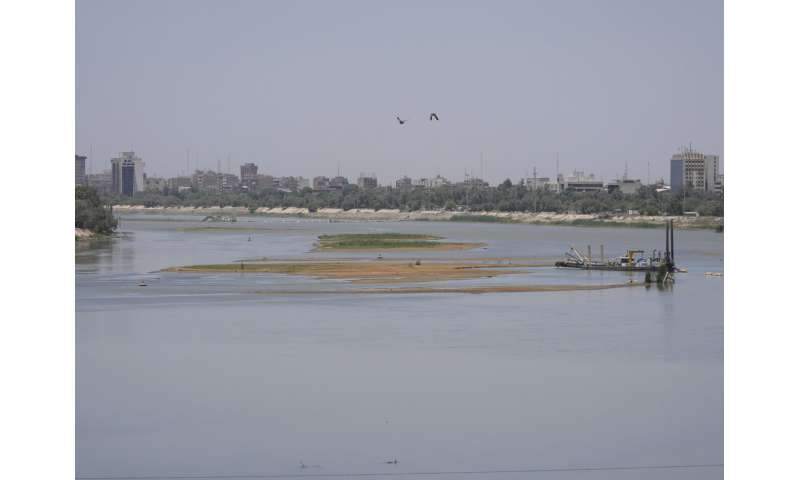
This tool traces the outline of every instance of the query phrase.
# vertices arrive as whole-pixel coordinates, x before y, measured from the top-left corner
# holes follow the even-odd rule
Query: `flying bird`
[[[435,119],[437,121],[439,121],[439,117],[438,116],[435,112],[430,114],[430,121],[433,121]]]
[[[396,116],[396,118],[400,125],[403,125],[406,121],[407,120],[403,120],[398,116]]]

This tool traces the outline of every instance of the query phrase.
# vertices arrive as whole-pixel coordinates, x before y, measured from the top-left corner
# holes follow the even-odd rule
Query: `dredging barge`
[[[588,253],[585,255],[573,247],[565,254],[566,258],[555,263],[555,267],[571,268],[589,270],[639,272],[665,272],[672,273],[676,271],[674,259],[674,230],[673,219],[666,223],[666,250],[662,251],[653,250],[649,257],[645,257],[645,250],[628,250],[625,255],[614,258],[606,259],[603,252],[603,246],[601,245],[600,260],[592,259],[591,246],[588,246]]]

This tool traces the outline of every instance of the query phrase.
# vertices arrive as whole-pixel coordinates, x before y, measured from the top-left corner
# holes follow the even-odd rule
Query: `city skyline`
[[[116,4],[79,0],[76,9],[76,154],[87,155],[87,173],[100,173],[120,150],[134,150],[146,159],[152,176],[170,177],[200,168],[236,173],[238,165],[251,162],[276,175],[331,176],[339,169],[350,178],[365,170],[385,179],[413,176],[463,178],[465,170],[492,183],[529,176],[535,166],[539,175],[555,177],[557,158],[561,172],[592,171],[607,182],[622,175],[626,164],[631,177],[649,179],[669,178],[669,157],[683,144],[720,155],[721,171],[725,170],[722,137],[722,2],[640,5],[635,2],[617,2],[599,7],[587,2],[502,3],[504,8],[468,3],[381,5],[347,2],[334,5],[242,2],[234,9],[217,3],[191,2]],[[430,112],[438,112],[440,122],[429,121]],[[395,114],[409,121],[399,126]]]
[[[360,187],[364,178],[373,186],[387,186],[398,185],[404,181],[413,182],[418,186],[432,181],[449,185],[473,180],[484,182],[485,178],[472,172],[465,172],[463,177],[448,177],[437,174],[433,176],[403,174],[398,177],[381,179],[373,172],[361,172],[352,176],[341,172],[337,165],[337,175],[316,174],[311,176],[278,174],[270,171],[257,172],[261,168],[257,163],[248,162],[231,167],[229,160],[225,169],[221,169],[221,163],[217,162],[217,168],[205,168],[198,166],[193,169],[179,172],[175,175],[149,175],[143,170],[144,164],[141,158],[135,157],[138,162],[137,175],[144,175],[136,184],[141,192],[145,183],[144,178],[156,180],[174,180],[180,178],[189,178],[199,174],[212,173],[234,177],[242,184],[252,183],[250,190],[255,186],[257,178],[293,179],[308,180],[336,178],[353,179]],[[616,174],[612,179],[606,179],[590,171],[575,169],[567,170],[561,169],[553,176],[544,175],[535,168],[517,179],[508,178],[494,182],[485,181],[487,185],[497,185],[507,180],[523,182],[529,186],[544,182],[557,181],[563,178],[574,177],[585,177],[606,186],[635,182],[640,185],[669,186],[675,184],[675,160],[689,153],[714,160],[713,169],[706,174],[710,183],[702,181],[704,190],[721,190],[722,174],[718,155],[699,152],[691,147],[684,146],[670,157],[670,177],[651,177],[649,164],[646,178],[636,177],[629,174],[627,162],[623,174]],[[105,175],[118,176],[112,174],[116,165],[123,158],[111,157],[111,169],[105,168],[97,172],[90,172],[87,166],[87,156],[76,155],[76,185],[85,183],[78,178],[90,179]],[[119,153],[120,157],[133,156],[135,151],[128,151]],[[698,183],[693,178],[690,183]],[[119,190],[118,186],[111,190]],[[678,183],[683,184],[682,178]]]

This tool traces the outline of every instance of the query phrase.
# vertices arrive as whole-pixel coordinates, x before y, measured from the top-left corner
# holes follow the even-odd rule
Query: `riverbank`
[[[81,228],[75,227],[75,240],[89,240],[94,238],[98,235],[89,230]]]
[[[296,217],[322,219],[333,221],[465,221],[532,224],[542,225],[620,227],[652,228],[662,227],[667,220],[674,220],[675,227],[679,229],[717,229],[724,224],[724,217],[664,216],[630,215],[624,214],[588,214],[541,212],[536,213],[488,211],[482,212],[457,212],[442,210],[433,210],[408,212],[395,209],[355,209],[347,210],[331,208],[320,209],[312,212],[305,208],[292,207],[282,208],[271,208],[263,207],[252,210],[245,207],[146,207],[142,205],[118,205],[114,207],[114,214],[137,213],[183,214],[206,215],[217,214],[240,215],[257,215],[281,217]]]

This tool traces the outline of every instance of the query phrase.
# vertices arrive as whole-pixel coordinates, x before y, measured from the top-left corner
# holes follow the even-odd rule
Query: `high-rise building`
[[[75,186],[82,185],[80,186],[87,185],[86,168],[86,156],[75,155]]]
[[[250,191],[255,191],[258,186],[258,166],[252,163],[246,163],[240,166],[240,172],[241,186],[246,189]]]
[[[719,171],[719,159],[718,155],[709,155],[695,151],[690,148],[682,148],[680,152],[673,155],[670,162],[670,179],[672,191],[679,191],[684,188],[691,189],[697,189],[707,191],[713,191],[718,181]]]
[[[136,181],[135,164],[123,162],[121,165],[121,185],[119,193],[123,196],[127,196],[132,197],[137,190],[136,187]]]
[[[144,177],[144,163],[141,158],[135,156],[135,152],[131,151],[129,152],[121,152],[120,156],[111,159],[112,171],[112,192],[119,195],[128,196],[132,196],[137,192],[143,191],[145,186]]]

